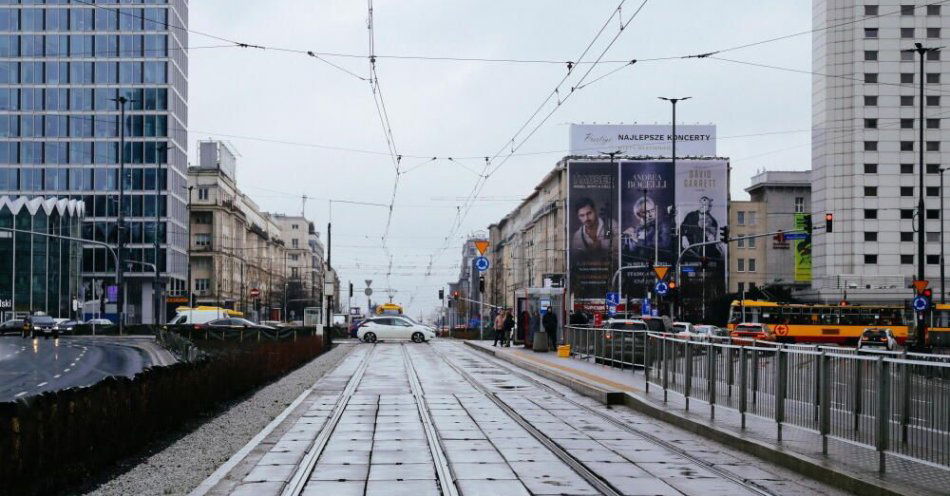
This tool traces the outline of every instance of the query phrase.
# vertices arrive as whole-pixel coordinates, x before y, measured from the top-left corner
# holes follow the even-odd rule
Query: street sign
[[[929,280],[914,280],[912,284],[915,289],[920,294],[923,290],[927,288],[929,284]]]
[[[648,299],[644,299],[643,301],[642,299],[641,311],[642,315],[650,315],[651,313],[651,307],[650,302]]]
[[[655,291],[658,295],[663,296],[664,296],[668,293],[669,289],[669,288],[668,284],[662,281],[660,281],[656,283],[655,287]]]
[[[803,240],[807,238],[809,234],[805,233],[786,233],[788,234],[784,234],[784,239],[787,240]]]
[[[921,311],[921,312],[926,310],[930,307],[930,303],[929,299],[924,296],[916,296],[913,301],[913,308],[917,311]]]
[[[364,280],[367,287],[370,287],[372,282],[374,281],[370,280]]]
[[[479,254],[479,255],[483,255],[487,249],[489,245],[489,241],[485,240],[476,240],[478,241],[474,241],[474,244]]]
[[[250,298],[255,298],[255,299],[260,297],[260,290],[257,288],[252,288],[249,293]]]
[[[620,301],[620,294],[617,292],[607,292],[606,295],[606,303],[609,307],[609,305],[615,305],[613,306],[619,305]]]
[[[601,313],[597,312],[594,315],[594,327],[598,327],[602,326],[603,322],[603,319]]]
[[[684,266],[679,270],[684,273],[694,273],[696,272],[696,268],[691,266]]]
[[[608,316],[613,317],[617,314],[617,311],[618,305],[614,304],[608,304],[607,306],[607,310]]]
[[[370,296],[374,293],[373,292],[372,288],[367,287],[364,291],[364,293],[366,296]]]
[[[657,266],[653,268],[657,278],[657,279],[661,281],[665,279],[669,271],[670,267],[666,266]]]
[[[475,267],[478,271],[483,272],[489,269],[490,265],[489,261],[485,256],[480,256],[475,259],[474,264]]]

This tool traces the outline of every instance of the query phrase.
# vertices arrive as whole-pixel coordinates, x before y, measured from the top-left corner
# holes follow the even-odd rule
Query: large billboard
[[[805,239],[797,240],[793,240],[792,247],[794,254],[794,280],[797,282],[812,282],[812,241],[811,234],[806,234]],[[799,213],[795,213],[795,230],[806,230],[806,216],[810,218],[811,214]]]
[[[615,165],[607,162],[571,162],[568,166],[568,209],[567,222],[568,226],[570,290],[579,305],[586,301],[592,304],[602,303],[608,288],[609,280],[616,269],[616,256],[618,244],[617,199],[617,174]]]
[[[662,157],[672,157],[672,129],[670,125],[623,125],[570,124],[570,155],[598,155],[618,151],[627,156]],[[677,157],[714,157],[716,153],[716,127],[712,125],[678,125],[676,131]]]
[[[675,266],[678,260],[681,269],[681,293],[684,298],[707,301],[725,292],[727,271],[727,246],[719,241],[720,229],[726,225],[729,196],[728,187],[728,162],[724,159],[677,159],[675,170],[670,159],[636,160],[586,160],[568,161],[568,222],[570,252],[568,264],[569,285],[576,310],[603,310],[606,293],[620,290],[625,302],[643,299],[653,292],[656,282],[653,266]],[[623,269],[619,281],[613,281],[612,276],[619,267]]]

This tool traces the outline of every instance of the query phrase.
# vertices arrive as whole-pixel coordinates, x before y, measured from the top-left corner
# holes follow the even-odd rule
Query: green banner
[[[796,282],[812,282],[812,240],[809,232],[804,240],[795,240],[791,243],[794,254],[794,277]],[[812,214],[799,213],[795,213],[795,226],[796,230],[806,229],[806,225],[810,224],[809,220]]]

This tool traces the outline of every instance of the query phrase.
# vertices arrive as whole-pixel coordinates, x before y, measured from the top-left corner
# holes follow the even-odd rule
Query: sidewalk
[[[690,411],[686,410],[682,395],[669,390],[667,402],[663,403],[663,389],[651,383],[648,394],[643,370],[619,369],[597,364],[592,361],[574,358],[558,358],[554,352],[538,353],[522,347],[501,348],[484,341],[465,341],[467,345],[571,388],[606,404],[623,404],[640,412],[798,472],[809,477],[861,495],[928,495],[947,494],[946,488],[950,486],[950,470],[908,460],[888,453],[886,474],[877,473],[878,453],[871,449],[834,438],[828,439],[828,456],[821,453],[821,438],[818,433],[784,424],[782,443],[776,442],[776,423],[747,413],[746,428],[742,430],[739,412],[717,404],[715,410],[715,419],[710,419],[709,405],[695,398],[690,399]]]

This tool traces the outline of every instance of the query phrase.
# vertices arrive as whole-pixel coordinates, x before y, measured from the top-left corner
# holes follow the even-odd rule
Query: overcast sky
[[[811,76],[708,59],[641,61],[576,92],[518,152],[555,152],[511,157],[488,181],[472,210],[427,277],[426,268],[453,227],[457,208],[473,189],[484,161],[473,158],[455,161],[403,158],[404,173],[399,181],[388,246],[394,259],[389,284],[385,276],[388,259],[380,244],[387,220],[386,208],[333,204],[333,265],[338,268],[344,288],[352,280],[360,293],[367,278],[375,289],[397,289],[394,298],[416,316],[437,306],[437,289],[457,277],[462,237],[502,218],[552,168],[568,146],[568,122],[668,123],[670,108],[656,96],[693,96],[679,107],[679,122],[718,125],[718,154],[732,159],[731,198],[743,200],[751,176],[761,169],[808,170],[810,153]],[[197,140],[212,138],[229,141],[238,151],[238,186],[268,212],[300,213],[302,194],[312,198],[305,209],[325,240],[330,198],[389,204],[395,176],[369,83],[301,53],[245,48],[216,48],[223,42],[191,33],[189,109],[190,147],[193,162]],[[496,154],[566,74],[565,64],[413,60],[379,57],[377,71],[397,151],[407,157],[479,157]],[[381,55],[576,61],[620,0],[374,0],[375,52]],[[702,53],[812,29],[809,0],[650,0],[605,56],[605,60],[641,59]],[[325,57],[361,77],[369,73],[366,1],[354,0],[200,0],[190,2],[190,29],[242,42],[273,47],[359,55],[363,58]],[[732,59],[810,70],[811,38],[808,34],[723,54]],[[614,18],[586,60],[592,60],[617,33],[620,23]],[[614,63],[596,66],[588,81],[623,65]],[[625,20],[642,0],[628,0],[622,12]],[[333,150],[309,145],[340,147],[377,153]],[[362,296],[352,304],[366,307]]]

